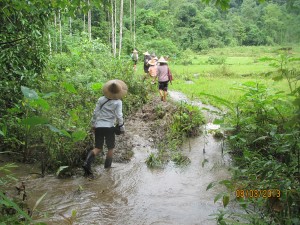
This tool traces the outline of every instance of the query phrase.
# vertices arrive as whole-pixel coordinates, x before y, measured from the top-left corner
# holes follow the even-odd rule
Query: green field
[[[290,58],[298,59],[286,63],[286,68],[291,69],[293,68],[300,69],[300,47],[293,45],[292,50],[286,51],[278,50],[284,47],[265,47],[261,46],[257,47],[251,47],[240,47],[215,49],[190,56],[192,64],[186,65],[179,64],[180,58],[171,58],[169,62],[169,66],[173,74],[174,80],[169,89],[183,92],[191,98],[198,98],[205,103],[209,103],[221,107],[218,103],[211,98],[199,94],[204,93],[222,98],[233,103],[236,102],[243,92],[235,89],[240,86],[240,84],[251,81],[264,84],[268,86],[271,92],[275,93],[279,91],[290,92],[287,80],[274,81],[271,77],[266,75],[270,72],[274,74],[278,71],[278,67],[274,66],[274,62],[280,66],[281,60],[280,56],[285,54]],[[225,63],[213,65],[209,63],[209,59],[213,57],[219,59],[223,59]],[[142,76],[143,72],[143,65],[141,60],[138,65],[137,76]],[[269,61],[258,60],[267,57],[275,60]]]
[[[175,79],[169,89],[183,92],[191,98],[200,98],[203,102],[213,104],[219,107],[222,107],[211,98],[209,99],[199,93],[204,93],[216,96],[227,100],[233,103],[236,102],[243,92],[235,89],[241,84],[250,81],[265,84],[269,88],[271,93],[275,93],[279,91],[290,92],[287,80],[276,81],[265,75],[272,71],[275,75],[278,68],[270,64],[276,62],[279,66],[280,62],[280,55],[286,54],[291,58],[300,58],[300,48],[295,46],[291,52],[278,51],[279,47],[244,47],[242,48],[234,48],[214,49],[201,55],[193,55],[192,65],[180,65],[176,64],[176,61],[170,61],[169,65],[173,74]],[[209,57],[222,57],[226,61],[221,65],[212,65],[208,63]],[[288,62],[287,69],[300,68],[300,60]],[[259,58],[268,57],[279,61],[260,61]]]
[[[204,93],[217,96],[226,100],[230,102],[235,103],[238,99],[243,93],[242,91],[236,89],[243,83],[247,82],[252,81],[260,83],[265,84],[269,87],[271,92],[283,91],[281,90],[288,92],[289,90],[288,85],[286,81],[280,81],[276,82],[270,79],[258,78],[236,78],[226,77],[228,78],[220,77],[200,77],[191,81],[179,80],[174,80],[170,86],[169,90],[174,90],[184,92],[190,99],[196,98],[200,99],[203,103],[209,103],[217,106],[218,107],[222,107],[211,98],[208,98],[200,94]]]

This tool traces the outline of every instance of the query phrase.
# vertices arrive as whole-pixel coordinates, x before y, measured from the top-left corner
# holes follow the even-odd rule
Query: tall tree
[[[83,18],[83,32],[85,32],[85,31],[86,17],[84,13]]]
[[[72,36],[72,17],[69,17],[69,27],[70,31],[68,32],[70,32],[70,36]]]
[[[117,41],[117,0],[115,0],[114,5],[114,31],[115,29],[114,36],[114,41],[115,39],[114,46],[114,50],[113,54],[115,58],[116,57]]]
[[[59,33],[60,47],[60,53],[62,53],[62,29],[61,14],[61,10],[59,10],[58,12],[59,18],[58,16],[59,22]]]
[[[130,18],[130,40],[132,43],[132,0],[129,0],[130,4],[130,10],[129,8]]]
[[[58,45],[57,42],[58,44],[57,37],[57,16],[55,11],[54,13],[54,28],[55,42],[55,52],[59,51],[58,50]]]
[[[120,5],[120,24],[119,39],[119,60],[121,56],[122,47],[122,43],[123,31],[123,0],[121,0]]]
[[[115,41],[116,43],[115,36],[115,22],[114,15],[115,17],[114,12],[114,1],[116,0],[111,0],[111,38],[112,52],[115,57],[116,48],[115,50]]]
[[[136,45],[136,0],[133,0],[133,11],[134,11],[133,15],[134,13],[133,18],[133,31],[134,29],[133,34],[133,43],[134,49],[136,48],[135,43]]]
[[[91,23],[91,18],[92,20],[91,16],[92,18],[91,14],[90,1],[91,0],[88,0],[88,4],[89,8],[88,13],[88,34],[90,42],[92,38]]]

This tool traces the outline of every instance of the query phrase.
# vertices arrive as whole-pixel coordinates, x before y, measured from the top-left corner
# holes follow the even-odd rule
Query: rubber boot
[[[95,158],[94,152],[92,151],[90,151],[87,157],[85,162],[84,163],[82,167],[83,167],[84,171],[84,176],[91,176],[93,175],[91,167],[91,165],[93,162]]]
[[[106,158],[104,166],[104,168],[110,168],[112,163],[112,158]]]

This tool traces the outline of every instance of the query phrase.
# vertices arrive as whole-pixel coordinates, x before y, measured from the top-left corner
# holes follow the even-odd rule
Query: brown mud
[[[124,135],[116,136],[116,147],[114,151],[114,162],[125,162],[129,160],[134,154],[132,150],[138,146],[153,148],[163,139],[171,120],[171,116],[175,113],[177,108],[173,101],[169,100],[165,102],[161,101],[158,96],[152,96],[150,101],[135,113],[131,115],[127,118],[125,118],[125,127],[126,131]]]

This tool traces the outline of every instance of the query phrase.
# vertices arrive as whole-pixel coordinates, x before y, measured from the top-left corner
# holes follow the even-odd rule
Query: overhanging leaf
[[[214,119],[213,124],[220,125],[224,123],[224,119]]]
[[[207,186],[206,191],[214,187],[216,184],[215,182],[212,182]]]
[[[97,91],[101,89],[102,88],[102,84],[100,83],[93,83],[91,86],[92,90]]]
[[[63,86],[66,90],[67,91],[71,93],[72,93],[76,94],[77,92],[73,84],[65,82],[64,81]]]
[[[57,177],[60,173],[60,172],[69,167],[70,166],[60,166],[56,173]]]
[[[24,86],[21,86],[21,90],[24,96],[29,99],[38,99],[39,97],[38,95],[34,90]]]
[[[48,124],[45,125],[53,132],[58,133],[61,135],[71,138],[71,136],[67,131],[63,130],[61,130],[57,128],[52,125]]]
[[[48,110],[50,107],[48,103],[45,99],[40,98],[35,100],[34,101],[33,103],[37,104],[37,105],[46,110]]]
[[[226,106],[232,111],[234,111],[233,106],[234,105],[230,102],[224,99],[217,96],[201,92],[200,91],[199,95],[207,96],[207,97],[215,99],[216,101]]]
[[[221,184],[227,187],[227,188],[231,188],[233,186],[231,181],[229,180],[223,180],[218,182],[220,183],[218,184]]]
[[[228,205],[229,201],[230,200],[229,195],[224,195],[223,198],[223,204],[224,208]]]
[[[258,138],[253,141],[253,143],[257,141],[264,140],[269,137],[267,136],[262,136]]]
[[[22,125],[27,125],[34,126],[43,124],[47,124],[48,122],[49,121],[45,118],[41,117],[31,117],[23,119],[20,123]]]
[[[214,203],[215,203],[222,197],[224,193],[219,193],[214,199]]]
[[[47,194],[47,192],[39,198],[35,204],[32,210],[33,213],[37,207],[43,199]]]
[[[21,209],[20,208],[17,204],[12,201],[0,191],[0,196],[2,200],[1,201],[0,205],[3,204],[8,205],[6,206],[14,208],[20,215],[21,215],[26,219],[29,221],[31,221],[32,220],[28,214],[26,213]]]
[[[72,137],[73,141],[77,142],[78,141],[84,140],[86,136],[86,132],[82,131],[76,131],[72,133]]]

